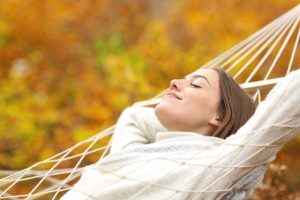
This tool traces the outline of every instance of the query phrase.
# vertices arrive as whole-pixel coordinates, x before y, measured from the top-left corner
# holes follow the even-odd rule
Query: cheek
[[[213,99],[211,94],[207,93],[203,93],[199,94],[191,94],[189,100],[191,101],[188,103],[196,107],[199,107],[204,109],[209,108],[214,104],[214,99]]]
[[[186,106],[191,113],[201,113],[199,117],[205,118],[210,116],[214,111],[216,107],[217,103],[217,102],[213,95],[208,93],[203,93],[201,94],[195,94],[191,95],[189,99],[186,102]]]

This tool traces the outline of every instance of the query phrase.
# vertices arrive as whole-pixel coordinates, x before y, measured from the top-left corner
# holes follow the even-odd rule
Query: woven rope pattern
[[[219,67],[223,68],[237,80],[242,82],[241,87],[248,91],[256,102],[260,103],[271,88],[286,75],[296,68],[294,65],[296,59],[300,60],[298,46],[300,39],[300,4],[251,36],[214,59],[210,62],[199,68],[206,68]],[[88,139],[77,144],[72,147],[45,160],[37,163],[23,170],[17,171],[0,171],[1,176],[0,185],[0,199],[57,199],[66,191],[70,189],[72,184],[77,181],[80,176],[85,165],[85,161],[89,156],[100,159],[106,156],[109,150],[110,143],[103,147],[103,143],[113,133],[115,126],[112,126]],[[236,188],[213,189],[214,184],[226,177],[226,173],[220,175],[202,190],[186,190],[182,188],[189,182],[183,182],[181,187],[173,188],[158,184],[156,180],[152,182],[144,182],[146,186],[130,198],[131,199],[138,195],[148,188],[153,186],[173,191],[173,195],[179,192],[185,192],[198,194],[205,193],[223,193],[236,190]],[[260,163],[244,165],[244,161],[234,165],[221,165],[214,163],[210,165],[190,163],[189,161],[182,161],[177,159],[163,158],[153,158],[156,159],[167,159],[172,162],[177,163],[179,166],[165,175],[166,177],[183,166],[188,165],[207,169],[216,168],[231,168],[231,171],[241,168],[253,168],[268,164],[271,160]],[[246,142],[242,144],[225,143],[228,145],[237,146],[240,148],[257,148],[256,154],[260,153],[264,149],[277,146],[270,143],[253,145]],[[152,106],[157,104],[161,99],[165,91],[161,93],[149,100],[135,103],[138,106]],[[285,66],[285,70],[279,77],[271,78],[276,67],[284,68],[277,65],[281,59],[288,60]],[[142,182],[130,176],[119,175],[105,168],[100,169],[122,179],[127,179]],[[258,72],[262,69],[267,61],[272,64],[268,68],[263,78],[257,77]],[[271,127],[279,127],[286,126],[291,118],[285,121],[277,124],[271,124],[261,129],[267,129]],[[30,190],[24,193],[19,192],[23,185],[31,186]],[[294,128],[298,128],[300,124],[290,127],[289,131],[279,137],[287,136]],[[282,56],[288,46],[290,50],[288,59]],[[200,152],[196,152],[190,158],[205,156]],[[61,165],[66,163],[72,166],[69,168],[61,168]],[[261,134],[263,130],[255,130],[252,135]],[[248,71],[252,72],[246,76],[245,73]],[[238,188],[241,190],[247,190],[247,188]],[[165,199],[172,199],[172,195]],[[250,159],[252,157],[246,157],[245,160]],[[229,154],[235,153],[239,152],[230,152]],[[197,195],[193,198],[197,200]],[[226,155],[222,158],[227,159]],[[145,164],[152,161],[148,160]],[[246,77],[245,81],[242,77]],[[140,169],[132,169],[135,171]]]

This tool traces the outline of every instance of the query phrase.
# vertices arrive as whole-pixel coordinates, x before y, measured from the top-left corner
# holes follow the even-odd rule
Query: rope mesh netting
[[[300,53],[298,49],[300,38],[300,5],[298,5],[289,11],[246,39],[211,61],[200,68],[205,68],[220,67],[226,70],[250,94],[257,103],[262,102],[272,87],[292,71],[300,67],[300,62]],[[116,126],[112,126],[101,132],[47,159],[37,163],[23,170],[16,171],[6,170],[0,170],[1,179],[0,184],[1,199],[57,199],[68,190],[69,190],[74,183],[78,181],[84,167],[92,163],[96,160],[100,160],[108,154],[110,145],[110,139],[115,127]],[[240,168],[249,168],[268,163],[270,159],[252,166],[243,164],[230,166],[216,164],[212,166],[202,165],[198,164],[197,167],[230,168],[233,170]],[[166,91],[164,91],[151,99],[135,103],[134,106],[155,106],[162,98]],[[226,174],[218,176],[203,191],[197,191],[197,193],[214,192],[223,192],[231,189],[219,190],[209,186],[214,184],[217,180],[226,178]],[[260,147],[266,147],[271,144],[265,143]],[[147,186],[155,185],[155,182],[150,182]],[[161,185],[157,185],[157,187],[171,189]],[[137,195],[143,191],[136,191]],[[131,177],[121,177],[129,179]],[[236,144],[227,144],[230,145],[238,145]]]

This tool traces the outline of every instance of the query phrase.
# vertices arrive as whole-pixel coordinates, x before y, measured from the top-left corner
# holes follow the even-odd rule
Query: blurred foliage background
[[[114,124],[123,109],[137,101],[148,99],[168,87],[171,79],[188,74],[247,37],[297,4],[298,0],[268,0],[264,1],[256,0],[249,1],[227,0],[196,1],[144,0],[81,0],[77,1],[67,0],[0,0],[0,169],[21,169],[57,153],[73,145]],[[300,139],[296,138],[285,146],[267,172],[264,182],[253,195],[253,199],[300,199],[300,164],[299,159]]]

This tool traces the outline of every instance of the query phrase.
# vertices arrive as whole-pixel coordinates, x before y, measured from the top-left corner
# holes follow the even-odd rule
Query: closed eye
[[[191,84],[192,86],[198,88],[203,88],[200,86],[196,85],[192,83]],[[182,79],[186,79],[186,77],[182,77],[184,78],[180,78]]]
[[[197,88],[201,88],[202,87],[194,84],[191,84],[192,86]]]

